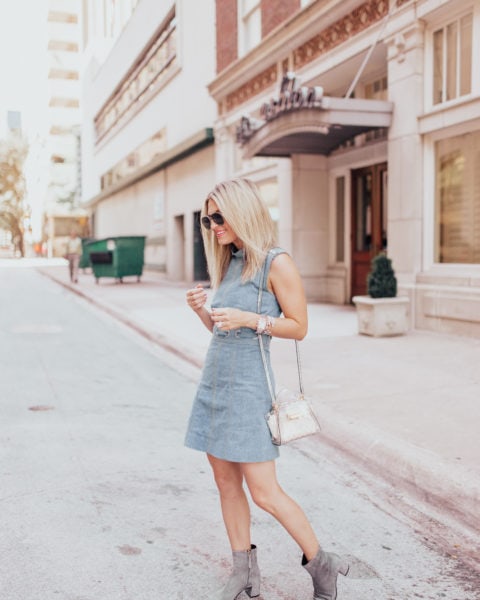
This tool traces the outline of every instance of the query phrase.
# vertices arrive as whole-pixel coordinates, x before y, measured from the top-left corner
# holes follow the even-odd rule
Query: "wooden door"
[[[367,276],[371,267],[371,261],[376,254],[387,248],[387,164],[383,163],[352,171],[352,262],[352,278],[351,295],[365,295],[367,291]]]

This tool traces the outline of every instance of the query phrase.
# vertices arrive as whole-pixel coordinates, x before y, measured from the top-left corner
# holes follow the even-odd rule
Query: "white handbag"
[[[308,400],[304,394],[298,341],[295,339],[299,387],[299,393],[283,388],[275,396],[267,363],[263,343],[263,337],[260,333],[258,336],[263,365],[272,402],[272,409],[265,415],[270,432],[273,444],[280,445],[320,432],[320,424]],[[257,308],[257,312],[261,315],[261,302],[264,279],[265,261],[260,281]]]

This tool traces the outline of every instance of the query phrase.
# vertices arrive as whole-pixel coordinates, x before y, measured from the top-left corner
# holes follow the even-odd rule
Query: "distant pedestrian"
[[[254,502],[277,519],[303,551],[302,564],[313,578],[314,600],[335,600],[338,573],[347,574],[349,564],[337,555],[322,550],[308,520],[300,506],[282,490],[277,480],[274,459],[278,457],[278,447],[272,443],[265,416],[272,406],[257,336],[263,336],[269,370],[271,370],[268,347],[271,337],[302,340],[307,332],[307,307],[301,278],[291,257],[275,245],[274,225],[267,208],[253,183],[243,178],[219,183],[207,197],[202,208],[203,237],[212,286],[216,291],[209,312],[205,306],[207,295],[200,284],[186,293],[188,304],[213,334],[190,417],[185,443],[189,447],[206,452],[219,492],[223,518],[233,554],[233,569],[230,577],[217,599],[222,600],[235,600],[244,590],[251,598],[260,595],[260,574],[257,562],[257,549],[250,539],[250,506],[243,487],[245,482]],[[256,313],[259,285],[263,290],[262,315]]]
[[[69,238],[66,245],[66,258],[68,261],[69,267],[70,281],[74,283],[78,283],[78,273],[80,260],[82,252],[82,242],[76,231],[72,230]]]

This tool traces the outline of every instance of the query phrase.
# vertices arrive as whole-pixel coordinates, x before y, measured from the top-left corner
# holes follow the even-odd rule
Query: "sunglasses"
[[[225,221],[223,216],[220,212],[215,212],[210,215],[205,215],[207,216],[202,217],[201,221],[203,226],[208,230],[211,228],[211,224],[212,220],[216,225],[223,225]]]

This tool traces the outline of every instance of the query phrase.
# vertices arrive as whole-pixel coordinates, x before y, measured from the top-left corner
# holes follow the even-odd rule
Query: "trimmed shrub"
[[[383,253],[381,253],[372,260],[372,267],[367,279],[367,294],[373,298],[384,298],[395,297],[397,293],[397,282],[392,265],[392,261]]]

